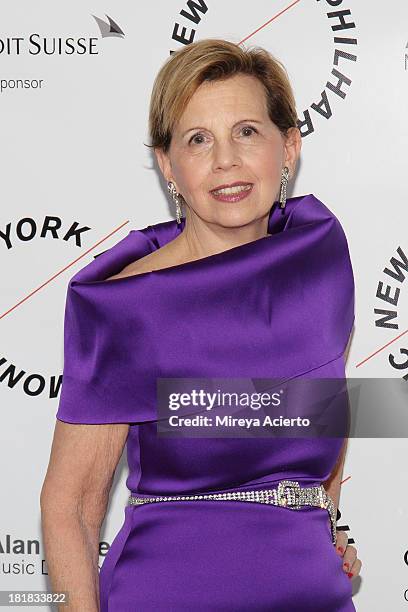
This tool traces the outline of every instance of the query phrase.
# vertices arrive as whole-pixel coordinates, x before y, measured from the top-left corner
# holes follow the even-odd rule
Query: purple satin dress
[[[63,381],[57,418],[65,422],[91,424],[130,423],[127,451],[129,473],[126,485],[132,494],[177,495],[272,487],[281,479],[298,480],[301,486],[318,485],[330,476],[343,445],[343,438],[244,438],[165,438],[157,436],[156,377],[345,377],[343,356],[354,321],[354,282],[346,237],[336,216],[319,200],[311,194],[288,199],[283,214],[276,201],[269,212],[268,236],[195,261],[129,277],[105,281],[130,263],[172,241],[185,227],[171,220],[133,231],[107,251],[103,252],[71,278],[67,291],[64,331],[64,362]],[[100,571],[101,612],[249,612],[354,612],[351,582],[332,543],[327,510],[305,505],[299,510],[243,501],[193,500],[126,506],[124,521],[111,546]]]

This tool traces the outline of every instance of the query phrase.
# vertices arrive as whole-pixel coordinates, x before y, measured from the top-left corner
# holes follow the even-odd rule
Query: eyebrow
[[[232,127],[234,127],[239,124],[245,122],[249,122],[261,124],[264,122],[259,120],[247,118],[248,119],[243,119],[235,123]],[[188,129],[182,133],[182,137],[183,137],[189,132],[198,129],[208,129],[206,128],[201,126],[197,126]]]

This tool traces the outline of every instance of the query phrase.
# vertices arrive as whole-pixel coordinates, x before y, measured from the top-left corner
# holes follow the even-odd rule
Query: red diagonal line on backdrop
[[[0,320],[27,300],[37,292],[81,259],[93,250],[128,223],[130,222],[127,220],[103,238],[97,242],[78,257],[56,273],[50,278],[35,289],[21,300],[0,316]]]
[[[301,0],[296,0],[293,2],[281,11],[275,15],[269,20],[243,39],[237,44],[241,44],[257,33],[268,25],[273,21],[292,7],[297,4]]]
[[[362,365],[377,354],[396,341],[408,332],[408,329],[407,329],[396,337],[378,349],[373,353],[364,359],[355,366],[358,367]]]
[[[29,294],[0,316],[0,320],[27,300],[33,295],[62,273],[103,242],[130,221],[126,221],[120,226],[114,230],[104,238],[99,241],[94,245],[73,261],[55,274],[41,285],[35,289]],[[280,16],[296,4],[301,0],[296,0],[275,15],[269,20],[254,31],[237,44],[241,44],[247,40]]]
[[[341,485],[348,481],[351,477],[352,476],[349,476],[347,477],[343,480],[340,482],[340,486]]]

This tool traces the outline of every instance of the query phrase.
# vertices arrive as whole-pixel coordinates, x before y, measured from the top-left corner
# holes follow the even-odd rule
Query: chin
[[[248,225],[258,220],[259,216],[252,210],[248,210],[234,211],[230,210],[230,211],[223,212],[223,214],[216,213],[213,217],[213,222],[224,227],[236,228]]]

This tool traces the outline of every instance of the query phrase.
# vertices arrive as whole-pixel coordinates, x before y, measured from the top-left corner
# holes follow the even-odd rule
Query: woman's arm
[[[332,472],[327,480],[322,483],[324,487],[332,499],[335,507],[336,513],[339,505],[340,495],[340,488],[343,471],[346,452],[347,447],[348,443],[348,438],[345,438],[343,445],[334,468]]]
[[[328,479],[322,483],[332,499],[335,507],[336,513],[338,508],[340,496],[340,486],[343,474],[344,465],[347,447],[348,445],[348,438],[345,438],[342,448],[334,468]],[[354,331],[354,324],[344,353],[345,367],[347,362],[352,336]]]
[[[353,546],[348,544],[348,536],[345,531],[339,530],[337,533],[337,539],[336,550],[342,559],[343,565],[343,569],[347,574],[350,579],[359,574],[362,566],[361,560],[357,558],[357,549]],[[340,484],[342,479],[345,457],[348,444],[348,438],[345,438],[336,464],[328,480],[323,483],[326,489],[333,500],[335,507],[337,513],[340,495]],[[344,354],[345,364],[347,360],[352,333],[351,334]]]
[[[100,529],[106,513],[112,481],[126,441],[129,428],[129,424],[84,425],[70,424],[57,420],[52,445],[49,464],[41,492],[40,501],[43,538],[51,588],[55,592],[68,591],[69,605],[61,607],[65,612],[99,612],[99,577],[98,566]]]

